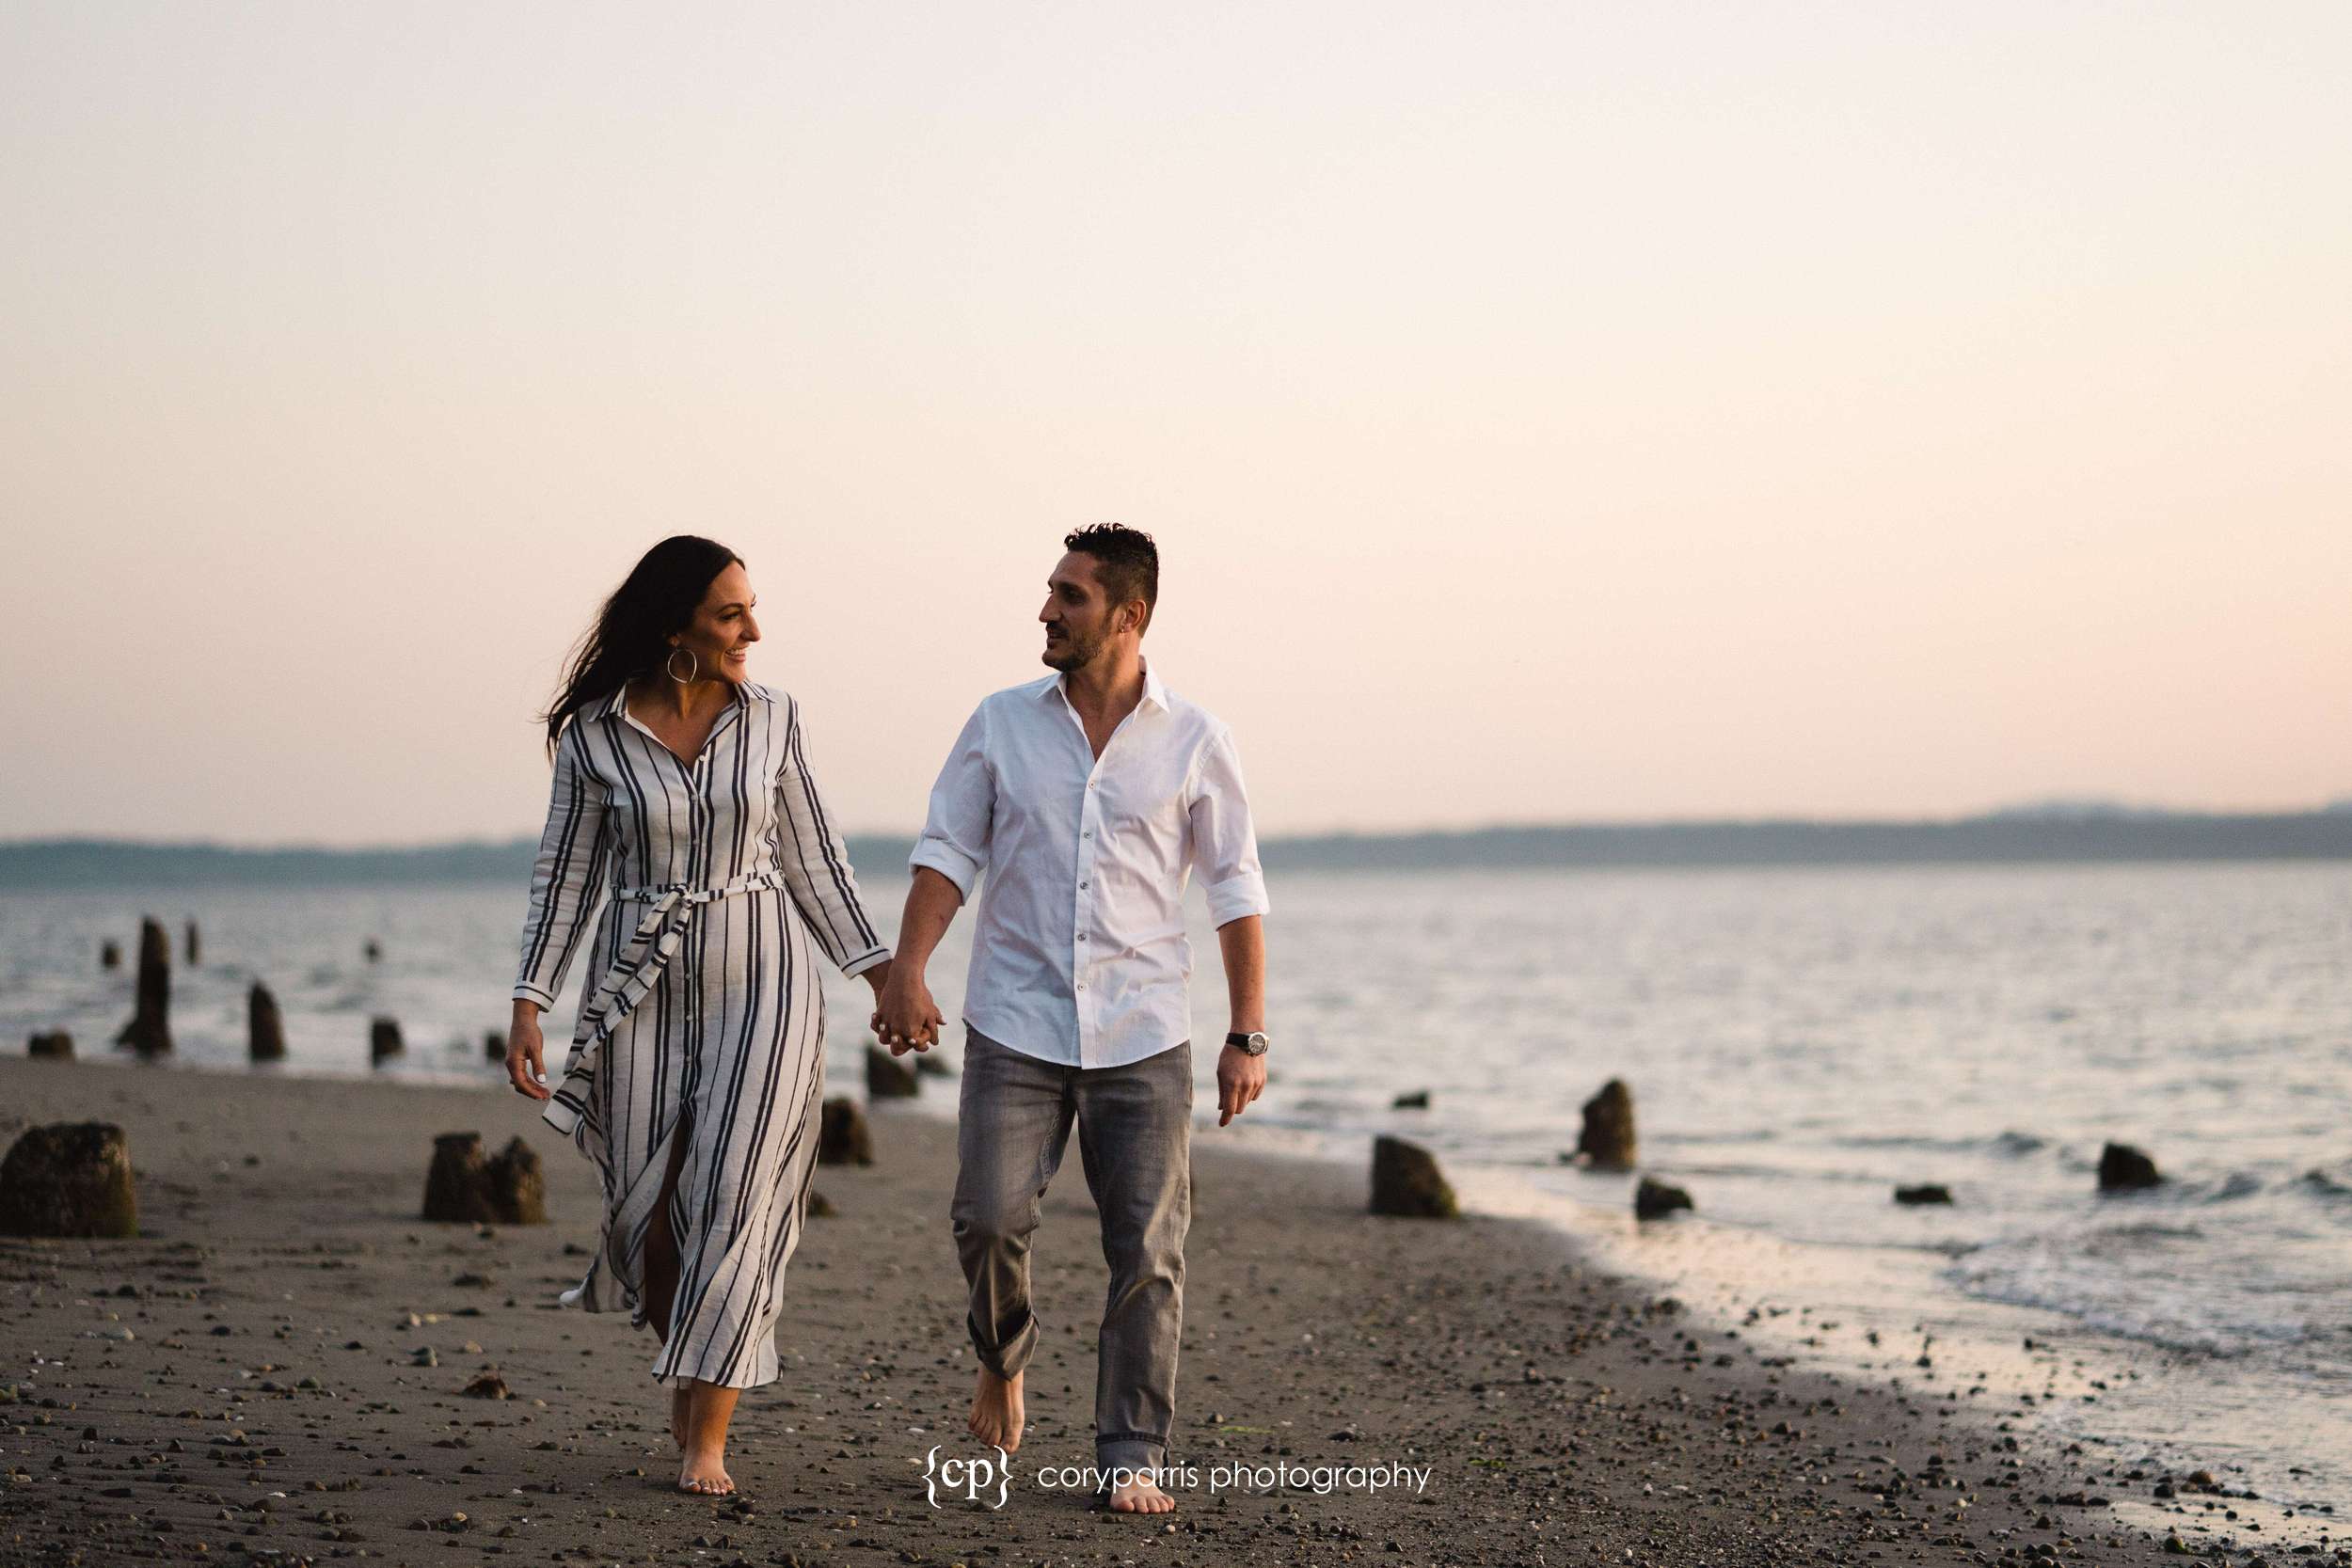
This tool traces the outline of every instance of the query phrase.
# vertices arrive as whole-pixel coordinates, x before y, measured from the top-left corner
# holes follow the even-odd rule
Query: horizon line
[[[1263,835],[1262,844],[1470,838],[1500,833],[1645,832],[1736,828],[1825,829],[1950,827],[1975,824],[2033,822],[2093,824],[2164,821],[2280,821],[2352,814],[2352,795],[2300,808],[2270,809],[2137,806],[2120,802],[2064,800],[1984,808],[1963,814],[1897,816],[1809,816],[1794,814],[1696,816],[1503,820],[1470,825],[1373,828],[1338,827]],[[482,834],[422,840],[334,843],[314,840],[249,842],[213,837],[154,837],[80,832],[0,838],[0,852],[32,849],[112,848],[149,850],[197,850],[244,854],[394,854],[499,847],[536,843],[538,834],[524,830],[501,836]],[[915,840],[921,830],[862,829],[844,832],[844,840]]]

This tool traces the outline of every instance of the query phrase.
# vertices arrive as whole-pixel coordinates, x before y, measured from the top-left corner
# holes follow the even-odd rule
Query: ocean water
[[[1398,1132],[1434,1148],[1475,1204],[1546,1216],[1695,1300],[1765,1305],[1809,1330],[1866,1323],[1987,1351],[2035,1337],[2087,1366],[2128,1369],[2097,1394],[2043,1402],[2035,1421],[2135,1464],[2211,1467],[2291,1505],[2352,1507],[2352,865],[2196,864],[1632,872],[1316,873],[1277,878],[1270,931],[1274,1085],[1244,1121],[1250,1139],[1359,1162],[1375,1133]],[[0,893],[0,1049],[19,1051],[32,1030],[63,1027],[94,1057],[129,1015],[137,916],[200,923],[204,962],[174,966],[175,1067],[498,1083],[483,1037],[502,1025],[522,900],[518,890],[465,886]],[[1698,1216],[1644,1228],[1627,1219],[1631,1179],[1567,1168],[1582,1100],[1613,1075],[1635,1091],[1645,1168],[1692,1190]],[[836,1091],[861,1091],[866,988],[834,977],[829,1062]],[[2112,1137],[2148,1149],[2171,1180],[2148,1195],[2102,1199],[2093,1189],[2100,1146]],[[263,1070],[246,1065],[246,990],[262,977],[284,1009],[291,1058]],[[1198,1033],[1215,1039],[1226,1023],[1213,936],[1196,918]],[[932,987],[951,1018],[961,990],[966,919],[932,963]],[[368,1064],[368,1022],[396,1017],[408,1049],[383,1069]],[[1896,1183],[1947,1183],[1952,1208],[1899,1208]],[[869,875],[875,913],[895,920],[898,879]],[[546,1032],[559,1052],[581,974]],[[1213,1051],[1200,1051],[1200,1106],[1213,1106]],[[98,944],[123,942],[126,968],[102,974]],[[1912,1341],[1880,1365],[1915,1377]],[[1428,1110],[1391,1108],[1409,1090],[1430,1091]]]

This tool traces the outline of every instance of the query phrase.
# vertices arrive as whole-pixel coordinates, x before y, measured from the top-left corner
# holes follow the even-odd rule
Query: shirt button
[[[1089,884],[1086,881],[1082,880],[1078,885],[1081,891],[1087,890]]]
[[[1075,988],[1077,990],[1082,991],[1087,988],[1084,982],[1078,982]]]
[[[1089,830],[1083,835],[1086,839],[1089,840],[1094,836],[1092,831]]]

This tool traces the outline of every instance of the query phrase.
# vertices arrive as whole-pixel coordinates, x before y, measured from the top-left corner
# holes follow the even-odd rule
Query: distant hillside
[[[1262,851],[1269,871],[1549,867],[1677,867],[1898,863],[2352,860],[2352,812],[2332,809],[2301,814],[2240,816],[2151,813],[2050,815],[2007,813],[1960,820],[1879,823],[1778,821],[1515,827],[1409,834],[1342,834],[1269,839]],[[0,844],[0,889],[246,884],[313,885],[460,881],[520,882],[529,873],[536,840],[519,838],[395,849],[254,848],[72,838]],[[850,841],[852,860],[873,877],[893,877],[904,866],[911,840],[863,836]]]
[[[1263,854],[1267,865],[1342,869],[1475,867],[1683,867],[1897,863],[2352,860],[2352,814],[2318,812],[2263,816],[2005,814],[1959,820],[1883,823],[1767,821],[1496,828],[1459,832],[1294,838],[1267,844]]]

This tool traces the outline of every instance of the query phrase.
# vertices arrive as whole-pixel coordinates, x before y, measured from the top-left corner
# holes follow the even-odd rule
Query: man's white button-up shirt
[[[993,1041],[1045,1061],[1089,1069],[1128,1065],[1190,1039],[1190,954],[1182,905],[1190,873],[1200,870],[1216,927],[1269,909],[1236,751],[1227,727],[1200,708],[1170,693],[1146,664],[1143,700],[1114,732],[1098,761],[1057,675],[998,692],[984,700],[965,725],[930,794],[927,824],[910,861],[949,878],[969,902],[976,882],[983,882],[963,1010],[965,1022]]]

